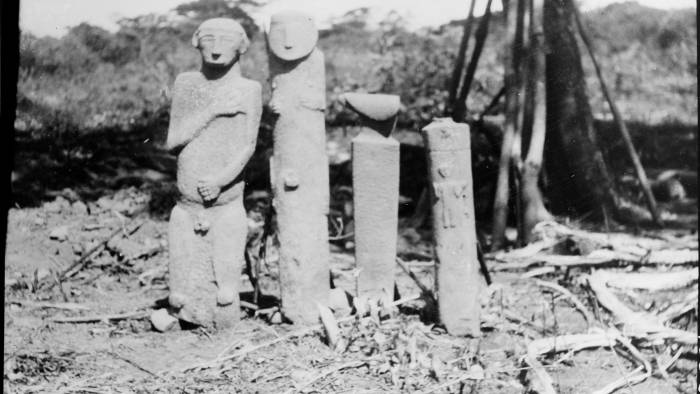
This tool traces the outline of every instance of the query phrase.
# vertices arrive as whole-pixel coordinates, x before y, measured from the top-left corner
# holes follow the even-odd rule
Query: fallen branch
[[[402,269],[414,282],[421,291],[422,293],[427,294],[434,298],[433,292],[429,289],[422,283],[401,258],[397,257],[396,260],[397,263]]]
[[[148,312],[144,311],[140,311],[136,312],[132,312],[120,314],[106,315],[80,316],[76,317],[52,318],[50,321],[54,323],[85,323],[104,322],[144,318],[149,316]]]
[[[627,335],[639,339],[647,341],[660,340],[670,340],[680,344],[697,346],[697,336],[690,332],[665,327],[662,320],[657,316],[651,315],[647,313],[633,311],[617,298],[607,287],[607,273],[598,270],[597,272],[588,276],[587,281],[589,286],[602,306],[613,314],[617,320],[623,324],[624,328],[623,332]]]
[[[66,302],[60,303],[41,302],[25,300],[8,300],[7,302],[11,304],[16,304],[31,308],[48,308],[70,310],[74,311],[77,310],[87,310],[91,309],[81,304]]]
[[[636,273],[606,273],[607,281],[607,285],[621,289],[639,289],[651,291],[673,290],[687,287],[698,280],[697,273],[697,269],[688,270],[662,273],[660,272]]]
[[[550,282],[536,279],[535,281],[537,285],[558,291],[566,297],[582,314],[586,320],[590,329],[591,324],[596,320],[594,318],[588,310],[579,299],[575,295],[565,288],[555,283]]]
[[[84,254],[81,258],[66,269],[59,275],[60,280],[63,280],[74,275],[86,266],[94,254],[100,251],[116,236],[124,233],[124,229],[120,227],[112,232],[109,236]],[[146,222],[142,221],[132,227],[125,235],[129,236],[133,234]]]
[[[616,381],[606,386],[596,393],[609,393],[626,384],[636,384],[651,376],[651,365],[631,343],[617,329],[609,329],[605,331],[599,330],[588,334],[572,334],[534,340],[527,345],[527,354],[524,358],[524,362],[530,366],[535,373],[539,385],[538,389],[540,393],[556,394],[551,377],[537,359],[540,355],[567,351],[574,352],[584,349],[602,347],[613,347],[615,341],[630,351],[631,354],[644,365],[636,370],[633,374],[643,369],[646,371],[644,375],[628,377]]]

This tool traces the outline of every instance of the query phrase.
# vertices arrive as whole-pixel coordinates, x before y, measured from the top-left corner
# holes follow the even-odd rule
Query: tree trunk
[[[552,216],[545,207],[538,184],[540,170],[542,165],[546,131],[545,118],[546,114],[544,73],[545,69],[545,56],[544,35],[542,25],[542,10],[543,0],[533,0],[529,11],[530,17],[530,47],[528,80],[526,96],[525,114],[524,118],[531,130],[527,156],[524,164],[522,176],[523,236],[523,242],[528,243],[532,241],[532,230],[536,224],[542,221],[552,220]]]
[[[596,140],[592,114],[587,95],[580,54],[574,34],[575,28],[570,0],[544,0],[544,31],[548,49],[546,57],[546,102],[548,142],[545,147],[545,163],[550,185],[551,208],[557,212],[572,214],[591,213],[594,218],[601,218],[605,210],[614,214],[617,212],[618,198]]]
[[[505,116],[504,133],[499,162],[499,169],[494,202],[492,226],[492,239],[491,250],[497,250],[503,247],[505,239],[505,231],[508,213],[509,189],[509,177],[512,149],[517,127],[519,82],[518,80],[519,48],[515,48],[517,32],[517,6],[513,0],[508,1],[503,0],[506,28],[506,37],[504,62],[505,109]]]

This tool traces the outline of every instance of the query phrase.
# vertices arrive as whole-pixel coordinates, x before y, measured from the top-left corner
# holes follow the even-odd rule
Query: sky
[[[108,1],[82,0],[20,0],[20,28],[38,36],[48,35],[58,37],[66,33],[69,27],[85,22],[113,31],[117,29],[116,21],[125,17],[131,17],[151,13],[166,13],[187,0],[130,0]],[[372,7],[374,15],[382,16],[393,9],[408,20],[409,27],[437,26],[451,20],[465,18],[470,0],[269,0],[261,10],[251,15],[259,23],[265,23],[270,14],[283,9],[294,9],[308,13],[315,18],[319,27],[325,27],[332,18],[340,16],[348,11],[362,7]],[[696,8],[696,0],[636,0],[642,5],[662,9],[685,8]],[[613,0],[581,0],[582,8],[586,10],[602,7],[619,1]],[[487,0],[476,0],[475,13],[480,16]],[[500,9],[500,0],[495,0],[493,10]]]

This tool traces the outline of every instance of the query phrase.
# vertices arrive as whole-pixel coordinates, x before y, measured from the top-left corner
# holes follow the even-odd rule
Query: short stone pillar
[[[474,210],[469,125],[461,123],[456,123],[448,118],[438,118],[421,131],[428,154],[429,181],[432,191],[431,196],[434,238],[436,257],[436,285],[440,320],[450,334],[454,335],[475,337],[480,335],[480,307],[479,298],[480,282]]]
[[[398,141],[389,136],[395,126],[397,114],[400,104],[399,97],[394,95],[348,93],[343,96],[347,105],[361,116],[363,129],[352,141],[352,154],[355,256],[357,268],[360,270],[358,280],[358,295],[382,301],[385,305],[393,301],[394,292],[398,219],[400,145]]]
[[[311,18],[301,13],[287,11],[272,15],[268,36],[269,64],[272,87],[271,109],[278,115],[273,134],[273,154],[270,167],[280,246],[280,268],[281,310],[283,315],[294,323],[310,324],[319,322],[317,302],[326,305],[329,297],[329,263],[330,255],[328,241],[329,177],[328,159],[326,153],[325,118],[325,70],[323,53],[316,48],[318,33]]]

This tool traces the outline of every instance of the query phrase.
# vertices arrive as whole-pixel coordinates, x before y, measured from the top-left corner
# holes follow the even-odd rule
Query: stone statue
[[[241,25],[232,19],[217,18],[204,21],[193,35],[192,44],[201,52],[202,62],[201,70],[179,74],[173,86],[171,115],[166,145],[169,150],[177,155],[177,182],[179,199],[171,214],[169,225],[169,304],[178,311],[177,317],[191,323],[207,326],[225,327],[239,320],[239,285],[247,233],[247,218],[243,203],[243,170],[255,149],[262,108],[260,83],[241,76],[239,59],[249,46],[249,41]]]
[[[324,58],[322,52],[316,48],[318,33],[310,16],[288,10],[272,15],[267,39],[272,93],[270,107],[278,115],[273,134],[273,154],[270,165],[272,187],[279,234],[281,309],[283,316],[295,323],[317,323],[319,318],[315,302],[327,304],[329,293],[329,251],[328,238],[329,178],[325,131],[325,77]]]
[[[467,124],[453,122],[450,118],[438,118],[422,130],[423,138],[427,149],[429,177],[432,187],[431,200],[436,259],[436,284],[438,299],[440,320],[451,335],[480,337],[480,308],[479,295],[482,284],[478,264],[471,163],[470,136],[469,128]]]
[[[400,103],[398,95],[347,93],[342,96],[347,105],[360,115],[363,129],[352,141],[352,160],[355,249],[356,266],[359,270],[358,283],[358,296],[366,297],[375,301],[381,301],[383,305],[387,305],[393,301],[394,291],[397,243],[399,194],[400,143],[389,135],[395,126]]]

